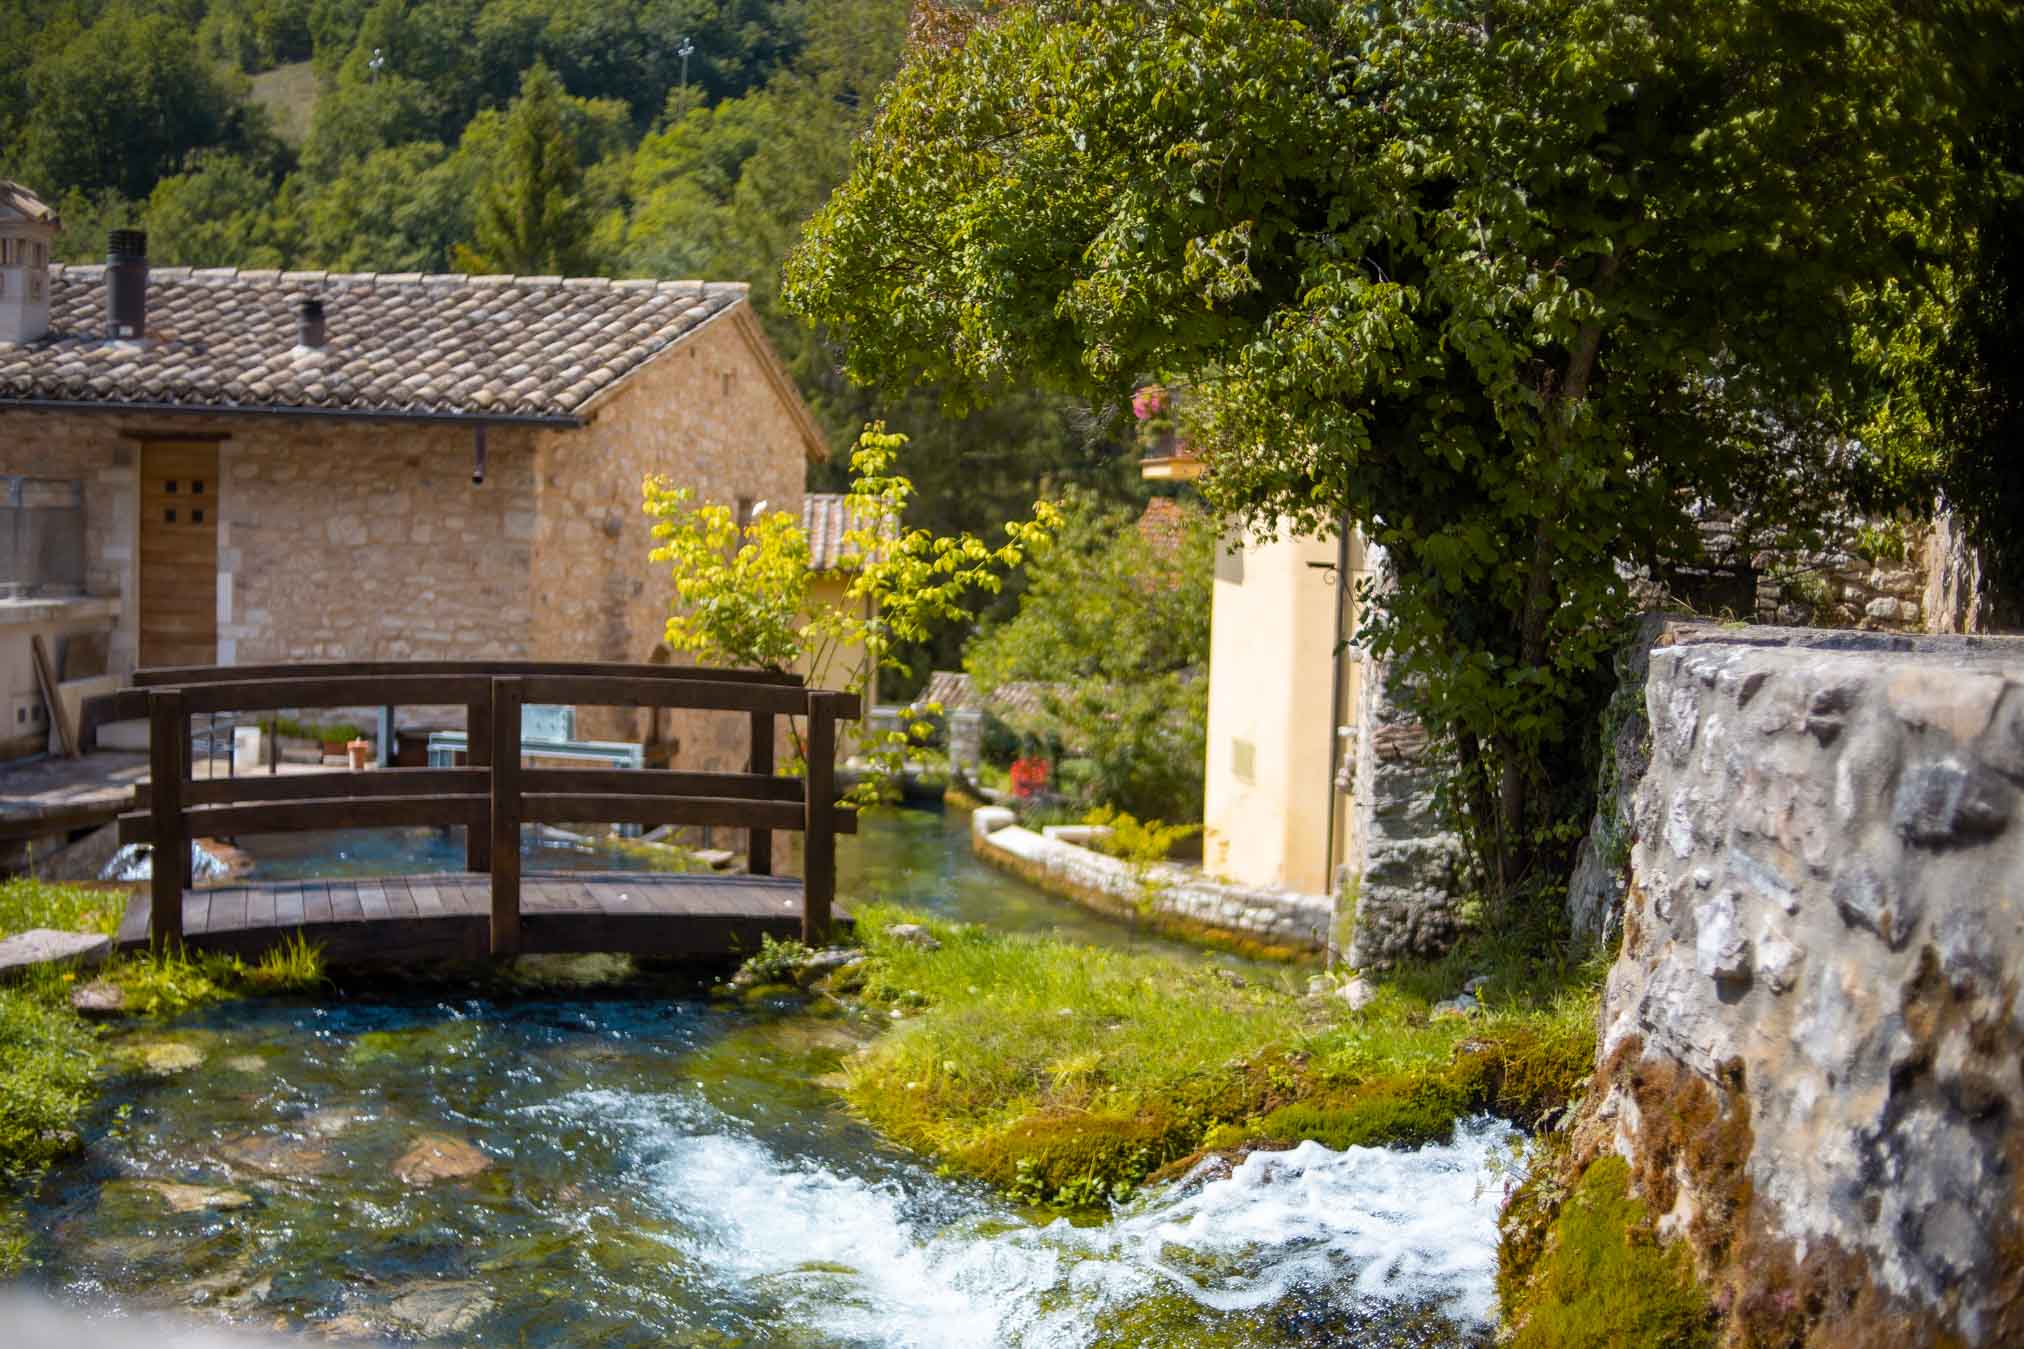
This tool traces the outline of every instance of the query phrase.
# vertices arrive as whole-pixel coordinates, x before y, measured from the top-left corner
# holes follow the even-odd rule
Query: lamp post
[[[681,38],[677,53],[681,59],[681,73],[680,80],[682,113],[685,118],[688,109],[687,88],[689,59],[695,49],[692,42],[686,35]]]

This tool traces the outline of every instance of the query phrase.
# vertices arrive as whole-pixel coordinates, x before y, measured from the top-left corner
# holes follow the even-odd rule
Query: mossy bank
[[[1526,961],[1482,943],[1390,977],[1359,1010],[1324,988],[1309,993],[1306,971],[1189,962],[1162,951],[1105,949],[938,922],[874,905],[857,914],[864,957],[829,973],[818,986],[888,1027],[845,1064],[836,1083],[852,1110],[886,1137],[1035,1204],[1066,1209],[1094,1206],[1210,1152],[1286,1146],[1311,1138],[1330,1146],[1412,1144],[1446,1138],[1457,1120],[1487,1110],[1529,1125],[1564,1108],[1589,1069],[1593,1048],[1594,970],[1548,959]],[[754,966],[769,981],[786,968],[778,958]],[[1479,980],[1476,998],[1453,1001],[1471,979]]]

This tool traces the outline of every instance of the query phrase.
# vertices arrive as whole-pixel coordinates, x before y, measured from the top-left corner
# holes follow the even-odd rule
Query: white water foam
[[[136,843],[121,846],[102,870],[100,880],[132,881],[151,879],[153,845]],[[210,881],[225,878],[228,869],[221,860],[192,841],[192,878],[196,881]]]
[[[1483,1327],[1494,1317],[1497,1213],[1502,1194],[1491,1165],[1515,1135],[1508,1125],[1486,1117],[1458,1128],[1453,1144],[1410,1151],[1362,1148],[1336,1152],[1310,1142],[1288,1152],[1254,1154],[1233,1169],[1206,1167],[1179,1183],[1146,1192],[1101,1226],[1076,1227],[1062,1219],[1040,1227],[917,1170],[908,1177],[871,1180],[784,1158],[700,1101],[593,1089],[547,1108],[610,1124],[629,1136],[649,1193],[676,1219],[679,1255],[741,1296],[769,1304],[771,1315],[849,1343],[957,1349],[997,1345],[1070,1349],[1092,1342],[1096,1315],[1160,1293],[1180,1293],[1217,1312],[1243,1312],[1322,1290],[1332,1304],[1409,1304],[1437,1307],[1461,1327]]]

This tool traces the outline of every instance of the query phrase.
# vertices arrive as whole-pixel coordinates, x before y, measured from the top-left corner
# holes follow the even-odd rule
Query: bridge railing
[[[529,823],[612,823],[710,825],[748,830],[748,870],[772,875],[771,831],[804,831],[804,937],[826,939],[835,898],[835,834],[855,832],[855,814],[837,807],[833,768],[837,722],[857,716],[855,696],[805,688],[798,677],[663,666],[519,662],[379,663],[146,670],[136,675],[136,687],[94,700],[86,715],[97,724],[145,715],[150,723],[151,778],[135,812],[120,818],[120,840],[154,844],[150,934],[159,943],[180,941],[191,838],[252,833],[455,824],[467,828],[467,868],[491,876],[491,950],[506,955],[520,948],[520,826]],[[189,749],[192,717],[222,712],[448,704],[467,708],[467,766],[195,779]],[[498,747],[519,745],[522,707],[530,703],[722,711],[746,714],[750,729],[748,769],[743,773],[644,769],[532,769]],[[775,776],[775,724],[780,715],[807,717],[805,777]]]

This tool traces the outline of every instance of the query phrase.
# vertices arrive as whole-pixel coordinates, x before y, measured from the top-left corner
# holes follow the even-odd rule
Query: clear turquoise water
[[[50,1178],[35,1217],[45,1288],[111,1314],[148,1306],[316,1336],[479,1344],[732,1346],[1471,1345],[1487,1342],[1497,1188],[1488,1165],[1509,1131],[1482,1120],[1445,1148],[1275,1154],[1143,1194],[1102,1222],[1076,1224],[1020,1209],[884,1145],[841,1111],[825,1079],[886,1023],[780,1005],[724,1006],[693,983],[635,978],[610,988],[513,992],[382,984],[335,989],[319,1003],[242,1003],[121,1036],[127,1070],[89,1124],[84,1155]],[[840,859],[845,896],[895,898],[952,917],[1111,943],[1138,940],[1130,932],[985,869],[971,857],[957,820],[908,814],[867,826]],[[433,1137],[477,1148],[484,1168],[466,1176],[410,1183],[400,1162]],[[230,1191],[222,1206],[175,1212],[154,1183]]]

